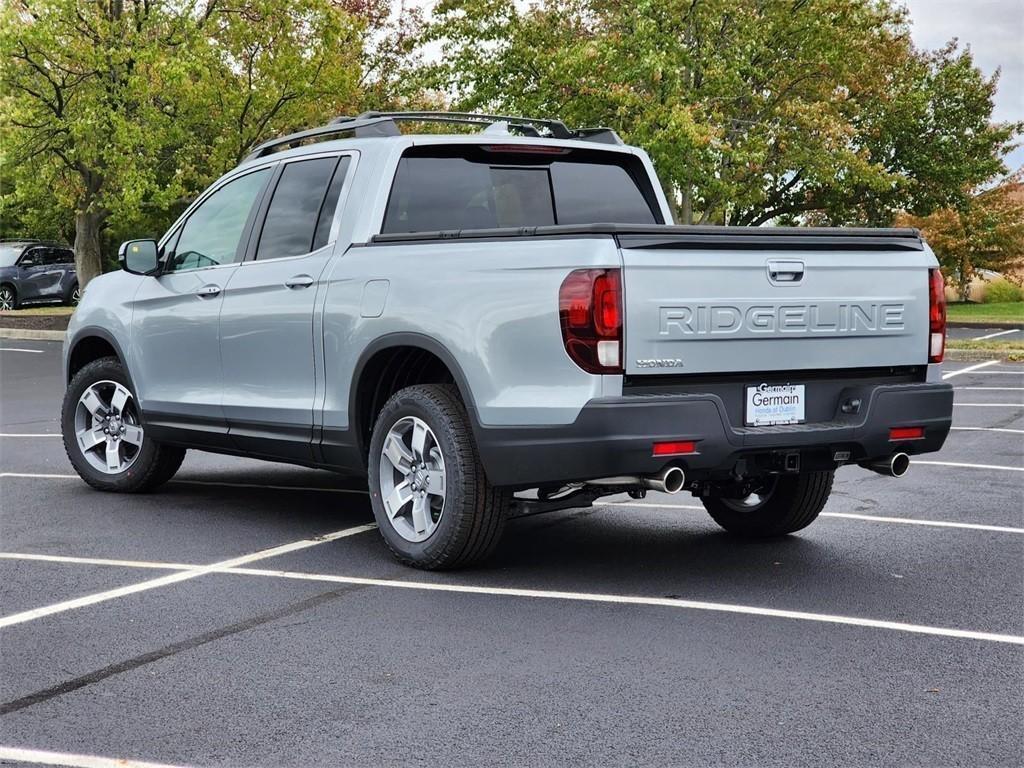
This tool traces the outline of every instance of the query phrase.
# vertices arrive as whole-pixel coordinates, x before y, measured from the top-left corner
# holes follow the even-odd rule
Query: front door
[[[20,274],[19,279],[21,299],[25,301],[45,300],[59,296],[61,278],[64,271],[58,266],[54,265],[51,255],[55,249],[43,246],[29,249],[22,257],[19,263]]]
[[[331,229],[351,157],[334,155],[285,162],[271,184],[273,191],[266,196],[250,242],[248,256],[231,277],[224,295],[220,319],[221,358],[223,373],[223,408],[235,447],[252,454],[303,462],[312,462],[313,412],[317,373],[316,358],[319,346],[314,327],[314,309],[319,279],[333,253],[334,236]]]
[[[225,288],[243,256],[260,198],[273,170],[266,167],[234,178],[212,190],[164,242],[165,262],[161,275],[144,281],[135,297],[132,338],[132,369],[140,406],[157,437],[180,439],[218,447],[228,447],[227,427],[221,406],[222,380],[218,333],[218,324]]]

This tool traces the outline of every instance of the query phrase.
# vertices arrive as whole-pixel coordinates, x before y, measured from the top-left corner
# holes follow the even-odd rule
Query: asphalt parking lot
[[[955,428],[942,452],[924,457],[899,481],[843,467],[825,514],[808,530],[780,542],[742,543],[723,535],[690,495],[658,496],[515,520],[489,567],[452,574],[426,574],[393,563],[376,533],[363,489],[328,473],[192,452],[174,482],[152,496],[120,496],[96,493],[70,474],[55,420],[62,390],[58,343],[2,340],[0,355],[0,764],[115,765],[113,758],[193,766],[560,765],[821,765],[1020,766],[1024,720],[1024,365],[950,363],[945,370],[956,390]]]

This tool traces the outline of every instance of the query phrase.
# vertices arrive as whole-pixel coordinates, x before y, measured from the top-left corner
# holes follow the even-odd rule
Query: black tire
[[[10,303],[10,309],[18,309],[20,304],[16,290],[12,285],[5,284],[0,287],[0,306]]]
[[[490,555],[500,540],[504,528],[511,492],[491,486],[485,475],[466,410],[454,385],[414,385],[399,391],[386,402],[375,422],[369,449],[369,483],[372,508],[385,543],[402,563],[419,569],[438,570],[465,567],[481,561]],[[437,527],[429,537],[419,542],[409,541],[396,531],[387,514],[382,497],[380,472],[382,447],[391,428],[407,416],[423,420],[433,433],[444,459],[446,492]]]
[[[125,471],[115,474],[107,474],[98,470],[89,463],[77,441],[75,427],[75,416],[79,400],[87,388],[98,382],[111,381],[122,385],[132,393],[133,401],[135,395],[130,381],[118,359],[114,357],[106,357],[91,362],[78,371],[72,379],[66,391],[62,406],[61,423],[64,446],[68,457],[79,476],[89,485],[99,490],[126,493],[148,492],[169,481],[178,470],[185,456],[185,449],[160,444],[144,436],[137,455]]]
[[[64,304],[68,306],[77,306],[78,301],[75,297],[76,292],[78,289],[78,283],[74,282],[70,287],[66,293],[64,299]]]
[[[730,533],[749,538],[768,538],[781,536],[801,530],[813,522],[824,507],[830,495],[834,477],[834,470],[778,475],[759,503],[745,508],[739,501],[717,497],[707,497],[701,501],[711,516],[719,525]]]

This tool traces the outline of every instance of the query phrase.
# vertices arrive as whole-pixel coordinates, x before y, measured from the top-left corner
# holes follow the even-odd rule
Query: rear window
[[[413,149],[400,160],[381,232],[390,233],[601,223],[646,224],[659,223],[647,175],[637,157],[597,151],[573,150],[566,154],[530,154],[489,151],[479,146]]]

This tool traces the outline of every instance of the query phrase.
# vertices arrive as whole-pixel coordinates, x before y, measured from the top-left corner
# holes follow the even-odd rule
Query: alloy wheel
[[[7,311],[15,309],[15,297],[12,289],[8,287],[0,288],[0,311]]]
[[[388,432],[382,445],[379,470],[381,495],[388,520],[395,531],[404,539],[413,543],[425,541],[436,531],[444,510],[446,487],[445,463],[438,441],[430,427],[419,417],[409,416],[397,421]]]
[[[112,475],[124,472],[134,463],[142,448],[145,433],[139,423],[138,413],[131,392],[121,384],[107,380],[90,385],[79,398],[75,414],[75,429],[77,444],[83,456],[93,468],[102,473]]]

